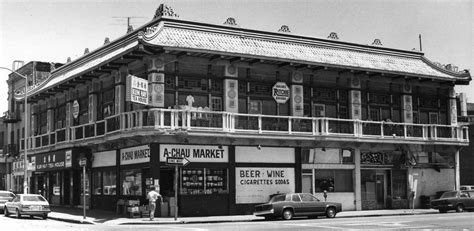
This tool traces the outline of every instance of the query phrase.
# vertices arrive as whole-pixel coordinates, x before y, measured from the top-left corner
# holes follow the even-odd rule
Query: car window
[[[271,202],[276,202],[285,201],[285,199],[286,195],[277,195],[273,197],[272,198],[270,201]]]
[[[19,202],[20,201],[20,197],[18,196],[14,198],[13,202]]]
[[[317,201],[319,200],[312,195],[310,194],[300,194],[302,201],[306,202],[313,201]]]
[[[300,202],[301,200],[299,195],[297,194],[293,194],[292,197],[292,201],[295,202]]]
[[[28,195],[30,196],[25,196],[23,197],[23,201],[46,201],[42,196],[36,195]]]
[[[0,192],[0,197],[11,197],[12,198],[16,196],[12,193],[6,192]]]
[[[461,192],[460,195],[460,197],[465,198],[469,197],[467,193],[463,192]]]
[[[445,198],[456,197],[457,193],[458,192],[445,192],[441,197],[441,198]]]

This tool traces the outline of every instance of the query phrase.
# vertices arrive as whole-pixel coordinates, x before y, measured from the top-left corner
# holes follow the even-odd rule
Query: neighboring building
[[[8,189],[7,180],[9,179],[8,172],[8,157],[4,151],[5,147],[4,148],[5,140],[5,130],[6,132],[4,121],[4,117],[0,117],[0,190],[3,190]]]
[[[474,126],[474,103],[467,103],[466,110],[461,110],[460,122],[466,123],[467,126],[469,126],[469,140],[471,141],[468,147],[463,147],[460,152],[460,185],[474,185]]]
[[[30,127],[26,132],[29,139],[29,156],[32,167],[31,191],[44,194],[51,203],[75,206],[81,204],[82,172],[78,160],[87,158],[87,202],[93,208],[115,210],[118,200],[139,200],[144,204],[146,192],[154,185],[158,185],[167,202],[174,202],[174,183],[178,184],[178,202],[180,216],[247,214],[253,212],[253,205],[267,201],[270,195],[280,192],[310,192],[321,197],[324,190],[328,191],[328,200],[343,202],[343,210],[361,210],[387,208],[409,208],[411,191],[416,191],[416,207],[421,195],[435,195],[437,191],[449,190],[459,186],[459,150],[469,144],[467,128],[457,123],[455,84],[468,85],[471,77],[468,71],[459,72],[451,65],[441,66],[428,61],[422,53],[382,47],[378,39],[371,46],[338,41],[335,32],[325,39],[295,35],[284,25],[277,33],[240,28],[231,17],[222,26],[177,19],[171,8],[161,5],[152,21],[114,41],[106,41],[103,46],[57,68],[51,68],[49,76],[39,81],[33,73],[28,92]],[[24,80],[12,74],[9,81],[9,111],[19,113],[24,97]],[[177,171],[166,163],[169,157],[184,157],[191,162]],[[15,144],[20,144],[24,139],[16,133],[24,126],[19,120],[9,131]],[[175,209],[166,202],[162,211],[164,216]]]

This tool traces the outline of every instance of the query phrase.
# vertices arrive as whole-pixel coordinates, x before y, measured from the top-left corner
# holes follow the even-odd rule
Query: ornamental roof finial
[[[110,43],[110,41],[109,37],[105,37],[104,41],[104,45],[106,45]]]
[[[379,39],[375,39],[372,44],[373,45],[375,45],[382,46],[381,40]]]
[[[159,17],[174,17],[178,18],[179,16],[174,12],[172,8],[163,4],[160,4],[156,11],[154,16],[153,19],[155,19]]]
[[[291,32],[288,26],[286,25],[282,25],[280,29],[279,28],[278,32],[291,33]]]
[[[338,40],[339,38],[336,32],[331,32],[329,36],[327,38],[335,40]]]
[[[235,18],[230,17],[228,18],[227,18],[225,22],[222,24],[229,26],[238,26],[238,24],[236,22]]]

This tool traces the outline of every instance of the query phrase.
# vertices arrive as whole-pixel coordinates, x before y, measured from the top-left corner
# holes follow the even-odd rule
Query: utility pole
[[[147,17],[135,16],[117,16],[115,17],[111,17],[113,18],[115,22],[110,25],[114,25],[123,26],[125,25],[125,19],[126,21],[126,29],[128,32],[129,27],[132,26],[132,20],[135,21],[134,24],[143,25],[145,20],[136,20],[139,19],[143,19]]]
[[[421,34],[419,34],[419,41],[420,53],[422,50],[422,41]]]

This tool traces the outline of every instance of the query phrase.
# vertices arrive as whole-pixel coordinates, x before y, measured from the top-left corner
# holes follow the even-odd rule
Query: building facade
[[[78,159],[87,158],[86,191],[88,207],[115,210],[118,201],[135,200],[145,203],[146,194],[152,186],[158,186],[166,202],[161,210],[162,217],[173,213],[177,199],[180,216],[251,214],[255,204],[266,202],[272,194],[287,192],[309,192],[321,198],[324,191],[328,192],[328,200],[343,202],[343,210],[358,210],[418,207],[420,194],[430,196],[459,186],[459,150],[469,143],[467,127],[457,123],[457,100],[454,88],[455,84],[469,84],[471,77],[468,71],[459,72],[452,66],[441,66],[431,62],[419,52],[385,48],[378,39],[370,46],[339,41],[335,32],[325,39],[295,35],[284,25],[277,33],[240,28],[231,17],[222,25],[217,25],[180,20],[168,6],[160,5],[152,21],[114,41],[106,40],[103,46],[63,65],[52,65],[45,78],[37,80],[34,74],[27,88],[30,128],[26,131],[31,169],[30,191],[44,194],[51,203],[76,206],[81,204],[82,172]],[[9,82],[10,92],[9,110],[15,110],[25,96],[23,80],[11,74]],[[176,171],[167,161],[172,158],[185,158],[189,163]],[[22,122],[10,124],[9,132],[22,130]],[[22,144],[25,136],[19,135],[14,144]]]

